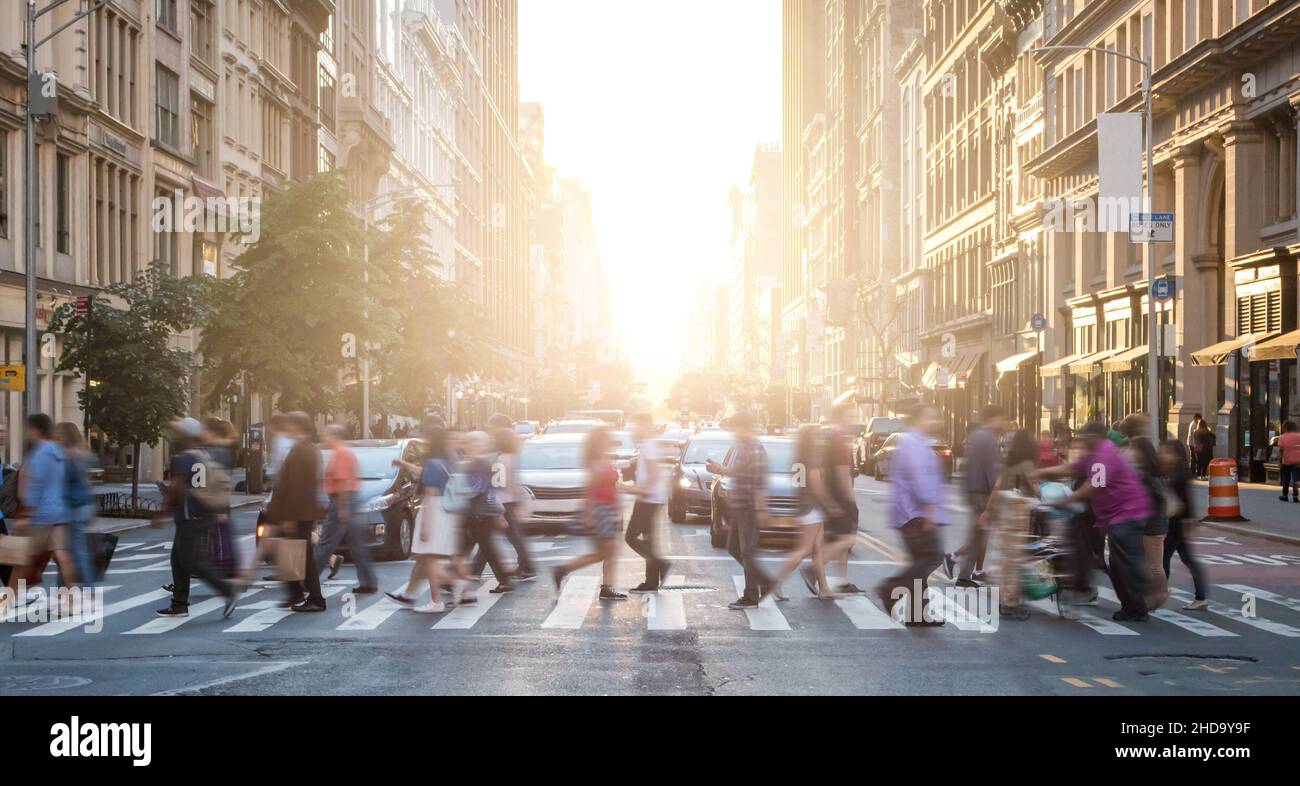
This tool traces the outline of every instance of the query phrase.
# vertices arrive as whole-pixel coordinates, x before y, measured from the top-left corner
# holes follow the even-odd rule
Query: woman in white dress
[[[798,491],[799,507],[797,520],[800,526],[798,544],[788,559],[778,570],[768,588],[769,595],[778,592],[785,578],[800,566],[805,557],[811,557],[812,567],[802,569],[804,581],[819,599],[829,599],[839,596],[832,592],[827,578],[823,553],[823,530],[828,514],[837,515],[838,511],[824,484],[820,460],[822,452],[819,448],[820,427],[806,424],[798,431],[795,464],[792,470]]]
[[[446,429],[432,425],[424,429],[423,435],[426,445],[427,457],[422,468],[399,460],[393,463],[419,476],[423,496],[411,551],[415,561],[406,585],[400,592],[386,592],[389,598],[422,613],[441,613],[447,609],[441,600],[442,584],[452,576],[444,576],[443,562],[457,554],[458,516],[445,511],[441,499],[454,469],[449,455]],[[431,596],[429,603],[418,606],[414,605],[422,591],[420,584],[427,581]]]

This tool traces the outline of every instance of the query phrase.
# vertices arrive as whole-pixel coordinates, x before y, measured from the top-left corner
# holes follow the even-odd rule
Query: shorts
[[[826,533],[832,535],[853,535],[857,533],[859,516],[857,506],[853,504],[846,505],[840,503],[842,509],[841,514],[827,517],[826,526]]]
[[[609,540],[617,540],[622,538],[623,532],[623,523],[621,515],[621,507],[617,504],[611,504],[593,503],[593,514],[595,522],[594,531],[595,538]]]
[[[68,525],[63,524],[55,525],[28,525],[20,534],[30,539],[30,555],[35,558],[46,552],[63,550],[68,548]]]

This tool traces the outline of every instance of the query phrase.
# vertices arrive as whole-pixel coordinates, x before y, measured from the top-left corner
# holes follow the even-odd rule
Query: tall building
[[[760,145],[755,150],[748,185],[733,188],[729,199],[732,215],[731,247],[732,252],[729,302],[730,314],[728,367],[750,378],[767,381],[769,375],[771,335],[773,328],[779,329],[779,322],[772,324],[770,310],[765,312],[761,305],[767,293],[780,287],[781,151],[776,145]]]
[[[1300,417],[1297,389],[1297,259],[1300,254],[1300,220],[1297,216],[1300,98],[1295,62],[1300,62],[1300,4],[1289,0],[1170,1],[1166,0],[1052,0],[1045,4],[1043,38],[1048,45],[1105,47],[1151,60],[1154,71],[1154,211],[1175,213],[1174,241],[1151,244],[1157,274],[1175,282],[1175,296],[1157,310],[1162,348],[1159,392],[1161,433],[1185,437],[1193,415],[1202,413],[1217,430],[1217,455],[1236,457],[1242,479],[1271,480],[1278,470],[1263,450],[1283,419]],[[1111,420],[1145,408],[1149,274],[1143,265],[1143,249],[1121,233],[1093,231],[1078,223],[1069,231],[1052,231],[1046,242],[1050,329],[1047,333],[1043,417],[1078,423],[1091,418]],[[1044,150],[1030,162],[1029,171],[1043,182],[1046,197],[1068,206],[1096,201],[1098,182],[1097,114],[1142,110],[1141,69],[1137,63],[1091,51],[1049,51],[1039,61],[1044,71]]]

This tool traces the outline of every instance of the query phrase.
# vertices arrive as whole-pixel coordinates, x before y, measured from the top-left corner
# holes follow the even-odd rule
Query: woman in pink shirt
[[[1280,500],[1286,501],[1289,487],[1291,492],[1291,501],[1300,503],[1300,431],[1294,421],[1288,420],[1282,423],[1281,433],[1276,439],[1279,452],[1281,491]]]

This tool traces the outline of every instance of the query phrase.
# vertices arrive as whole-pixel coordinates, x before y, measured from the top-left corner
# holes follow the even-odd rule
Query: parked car
[[[889,436],[906,428],[902,417],[882,416],[871,417],[855,442],[854,457],[859,474],[874,474],[875,468],[874,464],[876,455]]]
[[[420,503],[417,478],[392,465],[395,458],[418,465],[423,459],[423,443],[418,438],[353,440],[346,443],[356,453],[360,479],[361,514],[366,528],[367,545],[377,559],[404,560],[409,557]],[[270,496],[259,512],[255,533],[258,542],[267,532],[266,510],[270,500]],[[330,451],[321,449],[320,466],[322,474],[329,461]],[[325,510],[328,500],[322,490],[321,509]],[[346,553],[348,547],[340,545],[340,552]],[[316,522],[317,530],[324,522]]]
[[[895,432],[886,439],[877,453],[874,461],[873,473],[876,480],[888,480],[892,458],[897,449],[902,436],[902,432]],[[945,482],[951,481],[953,470],[953,452],[951,446],[935,437],[926,437],[927,441],[939,459],[941,464]]]
[[[549,422],[542,433],[547,435],[562,434],[585,434],[597,427],[607,425],[602,421],[594,419],[565,419]]]
[[[791,535],[797,531],[798,493],[794,477],[794,457],[797,441],[790,437],[763,436],[758,438],[766,451],[768,468],[766,485],[767,513],[766,523],[760,528],[760,535]],[[726,476],[713,476],[710,485],[710,540],[713,546],[721,548],[726,546],[730,525],[730,505],[734,479]],[[729,468],[733,465],[736,450],[734,444],[720,463]]]
[[[554,528],[565,530],[574,528],[582,512],[589,477],[583,466],[582,455],[585,433],[548,433],[527,440],[522,447],[519,458],[519,479],[524,492],[522,520],[524,526],[531,529]]]
[[[692,436],[685,444],[671,486],[669,504],[670,520],[676,523],[684,523],[690,515],[707,516],[712,514],[709,489],[713,476],[705,469],[709,459],[721,462],[727,455],[734,441],[730,433],[723,431],[710,431]]]
[[[539,422],[534,420],[521,420],[513,423],[513,429],[514,433],[522,438],[527,438],[541,433],[541,427]]]

